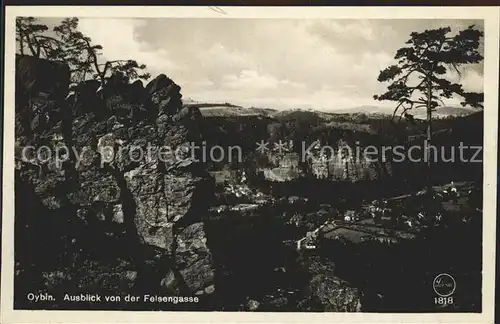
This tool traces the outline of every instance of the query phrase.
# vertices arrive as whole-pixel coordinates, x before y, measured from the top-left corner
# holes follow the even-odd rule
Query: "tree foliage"
[[[381,71],[378,77],[378,82],[388,82],[387,91],[380,95],[374,95],[375,100],[387,100],[397,102],[393,117],[397,114],[398,110],[402,110],[401,115],[412,121],[414,117],[407,111],[425,106],[427,114],[427,131],[425,143],[427,171],[427,188],[428,206],[430,211],[434,210],[435,197],[433,193],[431,145],[432,135],[432,113],[440,104],[444,106],[443,99],[449,99],[458,96],[462,98],[461,105],[482,108],[484,93],[465,92],[461,84],[450,81],[449,72],[455,72],[461,77],[461,67],[468,64],[478,63],[484,59],[479,50],[480,43],[483,33],[472,25],[450,37],[451,28],[447,27],[411,33],[405,47],[398,49],[394,58],[398,62]],[[434,219],[433,214],[428,220],[431,229]]]
[[[461,66],[468,64],[479,63],[483,58],[479,51],[480,40],[483,35],[482,31],[477,30],[474,25],[460,31],[455,36],[450,36],[451,28],[448,27],[411,33],[410,39],[406,42],[407,46],[400,48],[394,57],[397,63],[388,67],[381,71],[378,77],[378,82],[389,82],[386,93],[373,96],[377,100],[386,100],[398,102],[394,114],[395,116],[399,110],[403,110],[400,115],[409,118],[413,117],[406,112],[414,108],[426,107],[429,113],[444,104],[442,100],[457,95],[463,98],[461,105],[482,108],[484,93],[466,92],[461,84],[450,81],[447,75],[450,72],[456,72],[461,77]]]
[[[18,46],[19,53],[25,55],[27,50],[33,56],[44,58],[51,60],[62,61],[69,65],[71,72],[71,81],[73,85],[89,79],[94,79],[99,81],[103,87],[113,74],[120,73],[126,77],[129,81],[137,79],[142,79],[146,80],[150,78],[150,74],[145,72],[146,66],[132,59],[122,59],[107,61],[101,59],[103,47],[98,44],[93,44],[91,38],[83,34],[78,28],[79,20],[75,17],[63,19],[60,24],[53,28],[53,37],[45,34],[48,30],[47,26],[39,23],[37,19],[33,17],[18,17],[16,20],[16,39]]]
[[[33,17],[17,17],[16,22],[16,41],[19,47],[20,54],[24,55],[27,49],[33,56],[39,57],[43,53],[41,52],[44,48],[44,43],[41,36],[44,32],[48,30],[48,27],[45,25],[37,23],[37,19]]]

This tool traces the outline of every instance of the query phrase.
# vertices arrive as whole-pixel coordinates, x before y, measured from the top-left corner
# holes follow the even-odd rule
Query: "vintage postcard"
[[[7,6],[6,11],[5,52],[1,307],[2,323],[70,322],[211,322],[294,322],[299,323],[368,322],[427,323],[492,323],[494,302],[499,54],[499,8],[389,7],[294,8],[288,7],[139,7],[113,6],[65,7]]]

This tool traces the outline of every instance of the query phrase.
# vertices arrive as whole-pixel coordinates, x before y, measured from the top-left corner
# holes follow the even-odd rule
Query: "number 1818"
[[[451,297],[436,297],[434,298],[435,304],[440,305],[446,305],[453,304],[453,297],[449,296]]]

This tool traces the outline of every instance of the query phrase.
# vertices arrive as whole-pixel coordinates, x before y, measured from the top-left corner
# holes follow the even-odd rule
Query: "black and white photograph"
[[[119,16],[108,7],[98,15],[66,9],[62,15],[20,7],[5,17],[12,28],[5,30],[12,42],[4,90],[13,100],[5,106],[5,137],[4,176],[4,202],[12,209],[3,215],[3,251],[2,287],[13,293],[1,302],[13,311],[118,311],[125,316],[141,311],[161,311],[154,314],[215,312],[260,313],[342,313],[403,314],[417,313],[490,314],[491,308],[495,230],[497,105],[498,93],[498,32],[487,27],[498,26],[498,11],[463,9],[460,18],[444,15],[401,18],[313,16],[249,17],[230,16],[233,8],[203,7],[204,16]]]

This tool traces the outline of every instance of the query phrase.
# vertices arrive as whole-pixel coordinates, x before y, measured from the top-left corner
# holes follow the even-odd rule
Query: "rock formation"
[[[193,140],[199,140],[203,137],[197,130],[196,124],[201,115],[196,108],[182,108],[180,87],[164,75],[160,75],[144,88],[140,83],[109,82],[100,94],[96,94],[96,82],[89,81],[76,88],[74,95],[66,99],[64,94],[68,92],[69,76],[62,72],[66,70],[55,63],[28,57],[18,57],[16,69],[18,98],[16,114],[27,131],[20,127],[17,136],[18,146],[31,145],[36,149],[45,145],[55,152],[65,152],[68,161],[58,161],[54,156],[41,162],[27,162],[25,158],[19,160],[16,180],[23,184],[22,188],[31,188],[45,215],[63,215],[64,223],[73,224],[73,233],[66,232],[60,225],[52,229],[54,237],[72,236],[68,241],[76,247],[72,269],[63,269],[63,260],[39,271],[60,272],[76,273],[75,267],[81,267],[89,261],[82,251],[107,250],[107,246],[96,247],[92,239],[103,235],[115,238],[121,246],[118,250],[130,264],[128,270],[120,269],[119,281],[130,282],[138,289],[152,289],[163,293],[174,292],[200,296],[214,293],[214,271],[211,252],[207,245],[204,223],[211,197],[213,181],[206,171],[185,150]],[[30,128],[30,121],[36,113],[32,108],[33,101],[47,101],[45,93],[57,93],[51,99],[55,110],[64,111],[41,128]],[[47,229],[36,222],[30,226],[30,233],[38,232],[36,236],[45,241],[47,233],[39,233]],[[116,267],[112,248],[109,249],[107,269],[112,273]],[[27,236],[26,227],[16,227],[16,237]],[[59,72],[47,79],[46,69],[51,66]],[[21,245],[20,250],[27,251],[42,242]],[[91,285],[80,279],[78,289],[90,289]],[[17,262],[37,266],[36,262],[25,258]],[[27,213],[26,209],[21,209],[21,199],[16,205],[17,213]],[[162,147],[164,151],[184,153],[168,155],[157,150]],[[16,196],[27,190],[16,186]],[[16,219],[25,219],[30,216],[16,214]],[[102,105],[90,106],[102,101]],[[33,156],[36,150],[29,150]],[[40,289],[47,284],[47,279]]]

